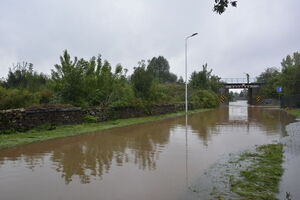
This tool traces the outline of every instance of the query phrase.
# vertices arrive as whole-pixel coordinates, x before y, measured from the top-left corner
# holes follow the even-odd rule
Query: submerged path
[[[197,199],[190,190],[190,186],[197,181],[206,170],[224,155],[260,145],[278,141],[287,135],[286,125],[295,121],[293,117],[277,109],[253,107],[248,107],[246,102],[236,102],[227,107],[187,116],[187,125],[185,116],[152,122],[71,137],[36,143],[0,150],[0,190],[1,198],[8,200],[13,199],[33,200],[40,199],[48,200],[65,199],[120,199],[124,200],[153,199]]]

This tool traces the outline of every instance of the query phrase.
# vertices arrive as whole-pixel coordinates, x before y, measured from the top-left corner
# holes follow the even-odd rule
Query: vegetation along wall
[[[56,106],[46,107],[39,107],[24,109],[20,109],[4,110],[0,111],[0,130],[14,130],[23,131],[44,125],[48,125],[53,126],[67,124],[75,124],[87,122],[99,122],[108,120],[117,119],[147,116],[152,115],[156,115],[179,111],[184,110],[184,104],[171,104],[167,105],[155,105],[143,107],[118,107],[107,109],[97,108],[93,108],[83,109],[79,107],[62,106],[54,107]],[[199,105],[189,104],[190,109],[194,109],[199,107]]]

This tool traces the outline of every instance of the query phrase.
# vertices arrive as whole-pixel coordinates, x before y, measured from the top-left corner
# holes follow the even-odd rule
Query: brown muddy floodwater
[[[236,102],[227,107],[188,116],[187,129],[185,125],[186,121],[185,116],[155,122],[136,125],[66,138],[20,146],[13,148],[5,149],[0,151],[0,200],[92,200],[96,199],[105,200],[165,200],[186,199],[190,192],[188,188],[222,155],[246,149],[253,146],[277,141],[286,135],[285,126],[295,119],[277,109],[256,107],[247,107],[246,102]]]

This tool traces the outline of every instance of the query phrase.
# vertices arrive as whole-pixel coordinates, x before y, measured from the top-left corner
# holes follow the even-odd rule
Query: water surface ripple
[[[147,199],[156,200],[164,200],[185,199],[184,194],[188,194],[188,187],[196,180],[222,155],[248,148],[253,146],[272,142],[281,138],[286,135],[285,126],[294,121],[294,118],[277,109],[246,106],[246,102],[236,102],[227,107],[188,116],[187,125],[185,116],[155,122],[147,123],[71,137],[26,145],[0,150],[0,200],[14,200],[18,199],[27,200],[80,200],[84,199],[133,200]]]

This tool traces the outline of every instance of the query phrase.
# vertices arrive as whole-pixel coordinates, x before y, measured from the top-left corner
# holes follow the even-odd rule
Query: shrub
[[[190,99],[191,102],[198,105],[203,108],[212,108],[217,107],[219,103],[217,95],[213,92],[208,90],[195,90],[197,91],[193,91],[191,96]]]
[[[52,91],[48,90],[42,90],[38,92],[40,97],[39,103],[42,104],[46,104],[50,103],[53,97],[53,95]]]
[[[166,84],[155,84],[153,90],[153,94],[152,101],[156,101],[154,102],[160,104],[164,104],[177,103],[184,102],[185,87],[184,85],[168,83]]]
[[[85,117],[84,115],[83,121],[86,123],[96,123],[98,120],[98,118],[94,116],[90,115],[86,115]]]
[[[32,93],[26,90],[14,89],[6,89],[2,87],[0,87],[0,109],[9,109],[22,108],[30,106],[30,105],[39,104],[39,95],[36,93]]]

